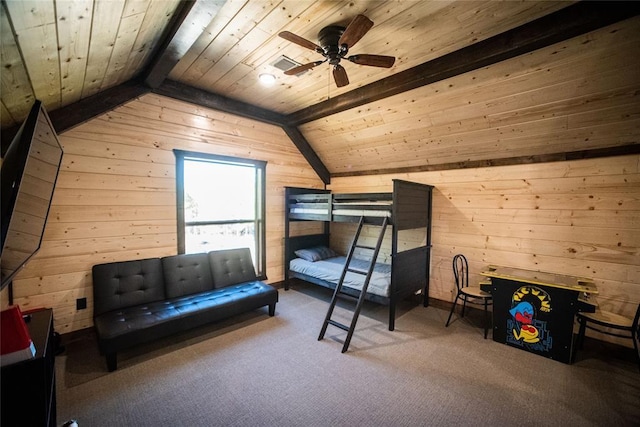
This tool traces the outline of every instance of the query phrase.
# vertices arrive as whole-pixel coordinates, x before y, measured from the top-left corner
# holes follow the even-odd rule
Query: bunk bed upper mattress
[[[368,217],[391,217],[392,201],[339,201],[335,200],[333,204],[332,209],[332,215],[337,216],[350,216],[359,217],[363,216]]]
[[[333,215],[352,216],[387,217],[391,217],[392,202],[373,202],[365,203],[361,202],[353,203],[346,203],[334,203],[331,212]],[[290,214],[305,214],[328,215],[328,210],[324,208],[309,207],[310,203],[302,206],[294,205],[290,207]]]
[[[301,258],[295,258],[290,263],[290,270],[302,274],[336,284],[338,283],[347,257],[339,256],[313,262],[307,261]],[[390,297],[391,271],[391,264],[376,263],[368,288],[367,293],[373,294],[384,297]],[[362,289],[365,276],[347,271],[343,285],[347,287],[360,290]],[[352,258],[350,268],[366,271],[369,267],[369,261]]]

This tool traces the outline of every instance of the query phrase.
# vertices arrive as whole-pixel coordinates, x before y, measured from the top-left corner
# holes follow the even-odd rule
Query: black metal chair
[[[577,341],[577,348],[582,350],[583,346],[586,329],[590,329],[608,335],[632,340],[634,346],[636,359],[640,370],[640,353],[639,349],[640,335],[640,304],[638,304],[634,319],[611,312],[598,310],[593,313],[580,312],[576,314],[576,318],[580,326]]]
[[[486,340],[489,327],[491,322],[489,318],[488,305],[492,305],[492,295],[480,289],[480,286],[469,286],[468,267],[468,263],[466,257],[461,254],[456,254],[453,259],[453,268],[457,293],[452,306],[446,325],[448,327],[459,298],[462,302],[462,307],[461,318],[464,317],[465,308],[467,303],[478,305],[484,306],[484,337]]]

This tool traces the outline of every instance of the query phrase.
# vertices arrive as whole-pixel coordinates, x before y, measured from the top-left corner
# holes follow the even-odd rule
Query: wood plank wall
[[[283,192],[284,185],[321,188],[322,183],[279,128],[209,110],[155,95],[147,95],[61,135],[65,156],[42,249],[14,282],[15,301],[26,309],[39,306],[54,307],[57,331],[64,333],[92,326],[91,265],[103,262],[176,254],[174,159],[171,149],[176,148],[267,160],[267,216],[268,246],[267,273],[271,282],[282,280]],[[333,178],[331,189],[340,192],[366,192],[391,191],[392,177],[435,185],[430,297],[450,301],[453,287],[450,259],[456,253],[463,253],[470,259],[472,280],[479,280],[478,271],[490,263],[594,278],[600,291],[599,304],[604,308],[629,315],[640,299],[640,155],[588,160],[407,174]],[[89,305],[86,310],[75,311],[75,300],[87,296]],[[0,298],[6,306],[6,289]],[[331,231],[339,238],[338,228]]]
[[[323,188],[323,184],[281,128],[203,108],[150,93],[60,135],[64,151],[63,161],[41,250],[14,280],[14,302],[25,310],[42,306],[53,307],[56,331],[66,333],[92,326],[93,305],[91,267],[98,263],[177,254],[175,174],[175,159],[172,149],[181,149],[267,161],[267,274],[270,281],[282,280],[284,185]],[[88,298],[87,310],[76,310],[76,298]],[[1,297],[3,306],[7,304],[6,288]]]
[[[601,308],[632,316],[640,300],[640,155],[630,155],[608,158],[408,174],[334,178],[330,187],[334,192],[368,192],[391,191],[391,178],[398,178],[434,185],[433,218],[433,242],[430,297],[452,302],[454,285],[451,261],[454,254],[463,253],[470,262],[470,280],[476,282],[481,279],[479,273],[488,263],[593,278],[599,290],[598,302]],[[339,237],[341,228],[332,227],[332,239],[339,242],[348,239]]]

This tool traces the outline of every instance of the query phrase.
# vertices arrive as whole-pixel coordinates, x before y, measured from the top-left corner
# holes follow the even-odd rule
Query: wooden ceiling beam
[[[280,126],[285,122],[285,115],[249,104],[217,94],[210,92],[169,79],[166,79],[159,87],[154,89],[153,92],[162,95],[203,106],[243,117],[252,119]]]
[[[181,7],[173,17],[164,37],[164,41],[160,45],[157,53],[153,55],[153,59],[149,65],[142,73],[141,79],[152,88],[157,88],[166,79],[170,72],[196,41],[219,12],[227,0],[189,0],[181,2]]]
[[[600,2],[582,1],[548,15],[513,29],[424,63],[317,104],[292,113],[287,116],[287,126],[297,126],[398,94],[506,60],[598,29],[640,14],[640,2]]]
[[[165,96],[247,118],[279,126],[283,129],[311,166],[322,181],[326,184],[330,184],[330,173],[299,130],[285,125],[285,116],[279,113],[268,110],[239,101],[209,92],[171,80],[167,79],[153,92]]]
[[[377,175],[388,174],[403,174],[474,168],[482,168],[498,166],[505,166],[540,163],[589,159],[640,154],[640,143],[631,143],[626,145],[611,147],[568,152],[500,158],[496,158],[484,160],[479,160],[422,165],[420,166],[366,170],[350,172],[331,173],[331,177],[343,177]]]
[[[330,184],[331,175],[329,171],[301,133],[297,127],[292,127],[283,125],[282,128],[311,166],[319,177],[324,183],[326,185]]]
[[[95,117],[112,110],[117,107],[150,91],[150,88],[136,80],[132,80],[122,84],[103,91],[62,108],[48,112],[50,118],[54,128],[58,134],[70,129]],[[2,131],[2,154],[4,155],[15,134],[16,134],[20,126],[16,126]]]
[[[136,80],[131,80],[120,85],[110,88],[62,108],[49,112],[50,118],[55,129],[58,134],[63,132],[91,119],[114,109],[115,108],[144,94],[150,92],[150,88]]]

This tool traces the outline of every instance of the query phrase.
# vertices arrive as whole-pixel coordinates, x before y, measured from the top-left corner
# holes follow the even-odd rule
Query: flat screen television
[[[0,290],[4,289],[19,271],[40,248],[45,227],[63,155],[63,151],[49,117],[40,101],[36,101],[8,148],[2,160],[1,173],[0,213],[1,217],[1,244],[0,261],[1,281]]]

